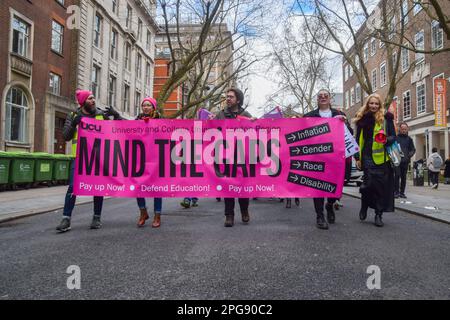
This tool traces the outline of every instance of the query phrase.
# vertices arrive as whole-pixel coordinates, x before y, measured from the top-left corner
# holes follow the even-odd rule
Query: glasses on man
[[[330,95],[326,94],[321,95],[323,94],[317,96],[320,98],[329,98],[329,96]]]

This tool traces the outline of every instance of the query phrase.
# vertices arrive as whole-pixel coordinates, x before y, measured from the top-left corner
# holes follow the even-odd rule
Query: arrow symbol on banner
[[[299,147],[297,147],[292,151],[298,155],[299,153],[300,155],[301,149]]]
[[[296,136],[293,134],[291,134],[288,138],[288,140],[295,140]]]
[[[299,178],[297,177],[299,176],[291,176],[289,177],[295,181],[293,182],[297,182]]]
[[[301,165],[299,161],[296,161],[292,163],[297,169],[301,167]]]

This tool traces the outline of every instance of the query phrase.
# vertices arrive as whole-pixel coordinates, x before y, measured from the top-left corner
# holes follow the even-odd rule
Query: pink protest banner
[[[130,197],[298,197],[306,198],[317,197],[341,197],[345,162],[344,127],[342,120],[320,118],[245,120],[214,120],[206,121],[157,119],[148,121],[102,121],[83,118],[79,127],[78,148],[75,166],[74,191],[75,195]]]

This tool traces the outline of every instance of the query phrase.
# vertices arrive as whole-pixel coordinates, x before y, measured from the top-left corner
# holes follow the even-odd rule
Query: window
[[[410,66],[409,59],[409,50],[406,48],[402,48],[401,50],[402,68],[402,72],[404,73],[408,71]],[[408,44],[405,44],[406,47],[408,47]]]
[[[119,0],[112,0],[112,12],[116,14],[118,13],[118,5],[117,1]]]
[[[365,44],[363,48],[363,61],[366,62],[368,61],[368,57],[369,53],[368,44]]]
[[[392,58],[392,63],[393,69],[394,69],[397,63],[397,55],[398,57],[397,51],[393,53]]]
[[[100,85],[99,80],[100,82],[100,76],[101,68],[95,65],[93,67],[91,78],[91,90],[94,96],[98,99],[99,99],[100,94],[100,90],[99,89]]]
[[[146,47],[147,51],[151,51],[151,33],[148,29],[147,32],[146,43]]]
[[[138,24],[137,39],[140,41],[142,41],[142,31],[143,23],[141,19],[138,19]]]
[[[408,3],[409,0],[402,0],[402,8],[403,22],[405,26],[409,21],[408,10],[409,10]]]
[[[13,31],[12,48],[12,52],[24,57],[29,57],[30,39],[30,29],[31,29],[30,25],[25,22],[17,17],[13,17]]]
[[[109,77],[108,94],[108,105],[114,107],[115,107],[116,97],[116,79],[114,76],[110,75]]]
[[[132,11],[132,7],[131,9],[130,5],[127,5],[126,12],[126,28],[130,29],[131,27]]]
[[[372,90],[374,93],[377,89],[377,69],[373,69],[375,70],[372,70]]]
[[[424,32],[423,30],[415,34],[415,48],[418,50],[424,50]],[[417,63],[421,62],[424,58],[424,55],[425,54],[416,52],[415,56],[416,60],[416,64]]]
[[[443,47],[443,29],[441,28],[440,27],[439,21],[434,20],[431,25],[432,43],[432,50],[436,50],[444,48]]]
[[[136,75],[138,79],[141,79],[142,77],[142,58],[141,54],[138,53],[137,55],[136,70]]]
[[[355,102],[355,92],[353,86],[350,90],[350,105],[353,106]]]
[[[403,95],[403,118],[406,119],[411,117],[411,97],[409,89],[408,91],[404,92]]]
[[[350,65],[348,66],[349,70],[349,78],[352,77],[354,72],[352,66]]]
[[[393,38],[396,32],[396,16],[394,15],[391,20],[389,26],[389,36],[388,36],[390,40]]]
[[[350,105],[349,97],[349,93],[347,90],[345,93],[345,109],[349,109]]]
[[[359,83],[357,83],[355,87],[355,101],[356,103],[360,103],[361,101],[361,87]]]
[[[348,65],[345,65],[344,70],[344,81],[345,83],[348,79]]]
[[[358,54],[357,56],[356,54],[354,62],[357,70],[361,69],[360,68],[360,62]]]
[[[129,71],[131,71],[131,45],[127,42],[125,46],[125,62],[124,60],[125,68]]]
[[[63,6],[64,6],[64,0],[56,0],[56,2],[57,2]]]
[[[94,45],[99,48],[101,47],[101,35],[102,29],[101,31],[102,25],[102,19],[100,15],[96,14],[95,16],[94,25]]]
[[[118,56],[117,47],[118,37],[118,33],[116,30],[112,30],[111,37],[111,46],[110,53],[111,59],[116,60],[117,60]]]
[[[371,56],[374,56],[376,53],[376,41],[373,37],[371,40]]]
[[[145,82],[147,86],[150,86],[151,82],[151,67],[150,63],[147,63],[146,66],[146,73]]]
[[[140,108],[141,96],[140,92],[136,91],[135,98],[135,115],[137,116],[140,112]]]
[[[13,87],[7,92],[6,103],[6,140],[10,141],[26,143],[28,139],[27,138],[27,118],[29,109],[27,100],[25,95],[23,91],[17,87]]]
[[[422,83],[417,83],[416,86],[417,107],[417,112],[418,114],[423,113],[426,111],[426,94],[425,81],[420,82]]]
[[[130,88],[126,83],[124,86],[123,107],[124,112],[129,113],[130,111],[130,104],[129,106],[130,100]]]
[[[383,62],[380,66],[380,87],[384,87],[386,84],[387,79],[386,72],[386,62]]]
[[[379,47],[382,48],[386,45],[385,44],[384,42],[380,40]]]
[[[51,49],[56,52],[62,54],[63,50],[63,37],[64,27],[56,21],[52,21],[52,34],[51,45]]]
[[[56,95],[61,95],[61,76],[58,75],[51,72],[50,71],[49,78],[49,91]]]
[[[413,14],[416,15],[422,10],[422,3],[421,5],[422,1],[420,0],[414,0]]]

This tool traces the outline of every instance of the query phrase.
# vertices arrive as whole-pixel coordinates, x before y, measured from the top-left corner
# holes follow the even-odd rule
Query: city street
[[[312,200],[302,198],[300,208],[285,209],[282,203],[267,199],[250,200],[250,225],[242,225],[238,210],[233,228],[224,228],[223,202],[217,203],[215,199],[201,199],[198,208],[181,209],[180,199],[164,199],[162,225],[160,229],[151,229],[151,219],[144,228],[138,229],[136,225],[138,210],[134,199],[105,199],[102,218],[103,226],[101,230],[88,230],[92,215],[92,204],[84,204],[76,207],[72,221],[72,231],[57,235],[55,228],[61,218],[61,210],[7,222],[0,224],[0,299],[207,299],[275,299],[450,299],[450,249],[450,225],[399,211],[384,215],[385,228],[378,228],[373,225],[373,212],[364,223],[358,220],[359,200],[346,196],[341,200],[345,206],[335,213],[337,222],[327,231],[316,229]],[[79,266],[81,273],[81,289],[69,290],[66,284],[71,274],[66,273],[68,266]],[[380,267],[382,288],[370,290],[366,284],[370,275],[366,269],[372,265]],[[147,206],[153,207],[152,200],[148,200]]]

